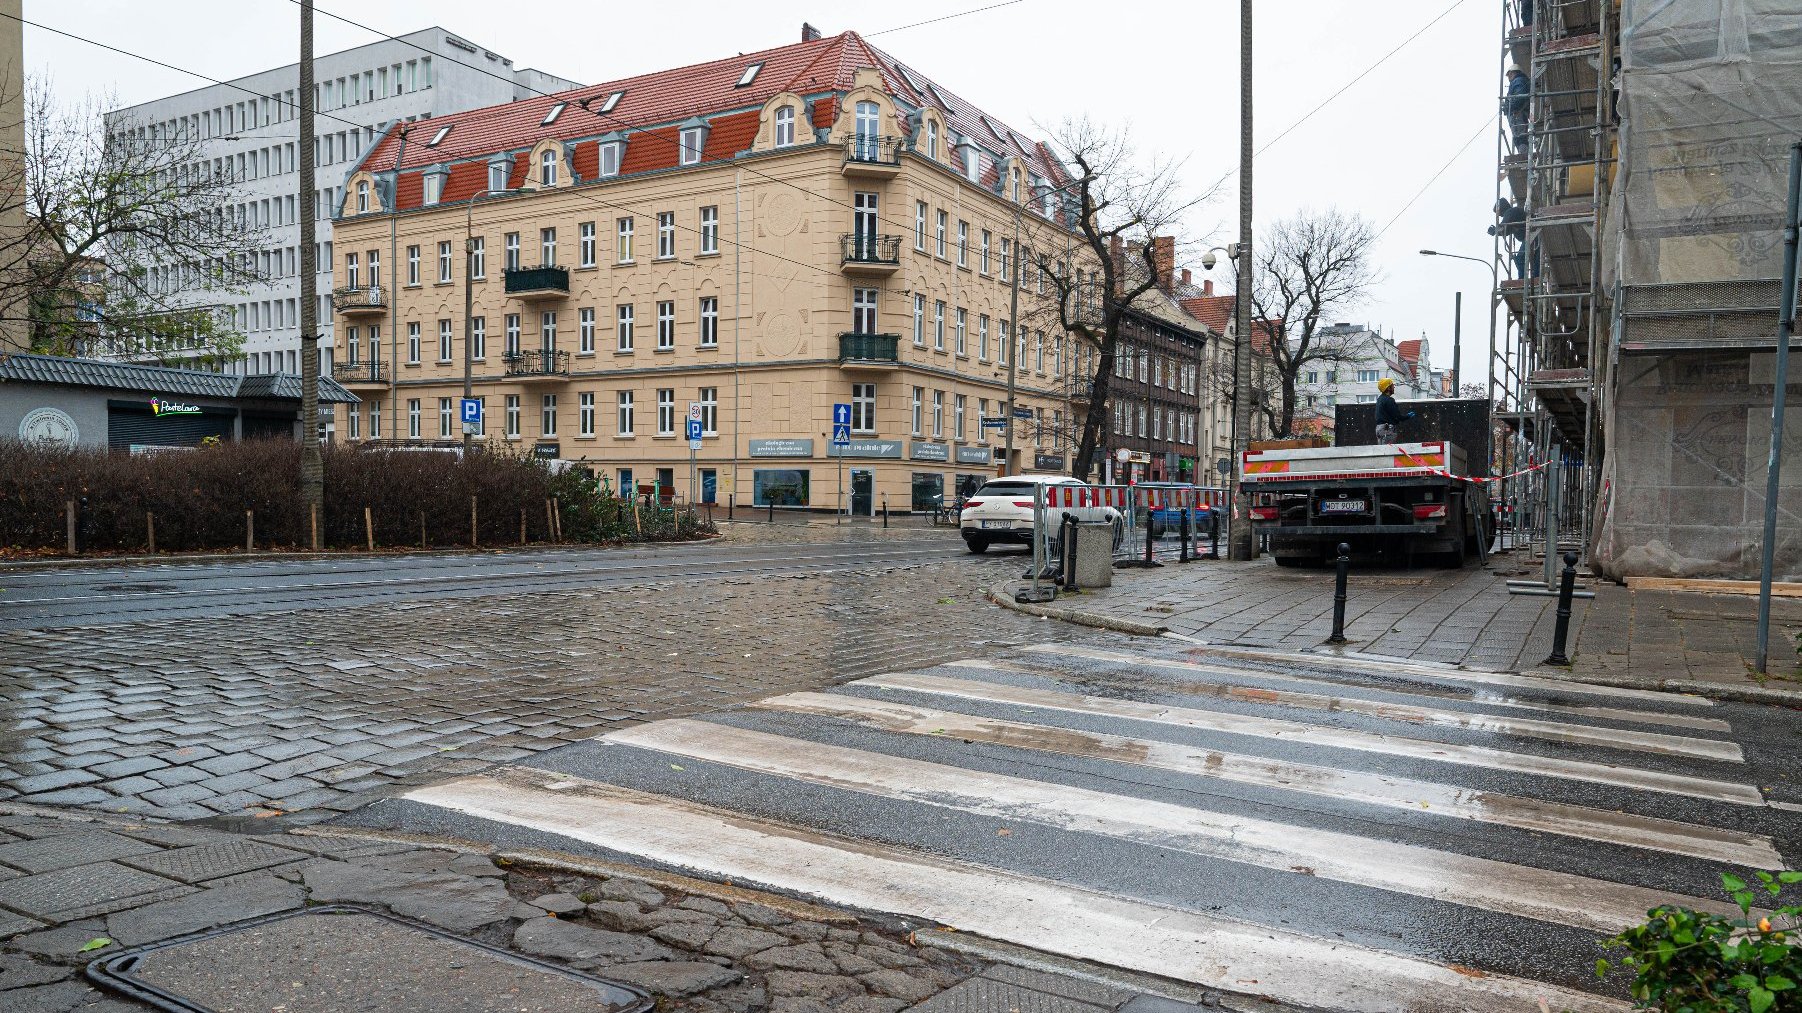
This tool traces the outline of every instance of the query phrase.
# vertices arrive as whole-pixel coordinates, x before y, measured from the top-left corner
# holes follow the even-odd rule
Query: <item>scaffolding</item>
[[[1508,311],[1491,363],[1491,401],[1498,407],[1497,469],[1508,478],[1499,493],[1508,519],[1502,546],[1540,552],[1582,549],[1587,543],[1601,460],[1599,363],[1606,354],[1612,299],[1604,286],[1603,245],[1619,143],[1612,88],[1619,27],[1614,0],[1503,0],[1500,106],[1497,135],[1497,214],[1505,202],[1524,217],[1513,230],[1499,218],[1492,255],[1500,281],[1496,298]],[[1510,71],[1520,70],[1528,84],[1525,96],[1508,87]]]

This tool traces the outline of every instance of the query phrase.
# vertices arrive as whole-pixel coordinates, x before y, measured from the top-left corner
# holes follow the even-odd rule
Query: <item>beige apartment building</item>
[[[333,229],[339,355],[332,374],[364,399],[334,420],[338,439],[460,442],[466,348],[472,395],[484,405],[477,439],[519,452],[586,463],[616,488],[668,487],[690,496],[689,412],[697,405],[703,434],[694,456],[697,501],[875,512],[921,508],[999,473],[1066,470],[1082,402],[1072,378],[1093,362],[1066,334],[1039,329],[1047,286],[1030,269],[1020,281],[1019,329],[1012,325],[1016,214],[1055,219],[1066,213],[1054,189],[1069,179],[1047,150],[850,33],[822,38],[810,30],[794,45],[390,128],[348,177]],[[1003,461],[1004,433],[981,422],[1006,417],[1008,356],[1017,356],[1015,455]],[[849,445],[833,445],[834,405],[850,406]]]

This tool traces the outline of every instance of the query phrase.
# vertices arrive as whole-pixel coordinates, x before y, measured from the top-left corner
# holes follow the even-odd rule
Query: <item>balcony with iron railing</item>
[[[346,316],[385,313],[387,309],[386,292],[380,285],[345,287],[335,290],[332,295],[332,305],[337,312]]]
[[[841,168],[842,175],[881,179],[889,179],[899,174],[902,139],[894,137],[877,137],[858,135],[845,138],[845,158]]]
[[[389,375],[384,363],[376,360],[365,361],[335,362],[332,366],[332,379],[344,386],[349,387],[378,385],[386,387],[389,383]]]
[[[892,274],[899,269],[901,236],[857,232],[841,235],[841,272],[848,274],[871,276],[883,276]]]
[[[899,368],[899,335],[851,332],[843,332],[839,338],[839,365],[842,370],[891,370]]]
[[[569,352],[565,351],[542,349],[538,350],[524,350],[502,355],[506,378],[522,380],[562,380],[568,377]]]
[[[537,267],[507,269],[504,273],[504,290],[509,297],[527,300],[566,298],[569,292],[569,271],[561,266],[541,266]]]

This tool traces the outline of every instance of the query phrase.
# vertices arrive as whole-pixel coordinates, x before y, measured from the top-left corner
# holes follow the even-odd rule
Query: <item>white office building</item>
[[[299,371],[298,62],[108,113],[108,136],[135,130],[142,137],[193,137],[201,140],[204,163],[238,180],[241,217],[247,227],[266,231],[270,241],[258,256],[257,273],[264,279],[225,298],[244,338],[243,359],[230,369],[246,374]],[[515,69],[509,59],[438,27],[315,58],[317,219],[319,319],[323,369],[330,370],[333,317],[328,299],[332,290],[331,219],[342,197],[344,176],[390,122],[418,120],[576,87],[580,84],[533,69]],[[156,281],[180,295],[186,274],[179,265],[158,265]],[[220,301],[219,293],[195,290],[196,299]]]

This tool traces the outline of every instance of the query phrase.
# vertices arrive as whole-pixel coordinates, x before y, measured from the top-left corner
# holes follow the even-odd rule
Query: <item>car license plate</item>
[[[987,528],[1010,528],[1012,525],[1012,521],[1002,520],[983,520],[980,527]]]
[[[1367,502],[1361,499],[1353,500],[1348,499],[1344,500],[1325,500],[1320,502],[1320,512],[1324,514],[1330,513],[1335,514],[1362,513],[1367,511]]]

